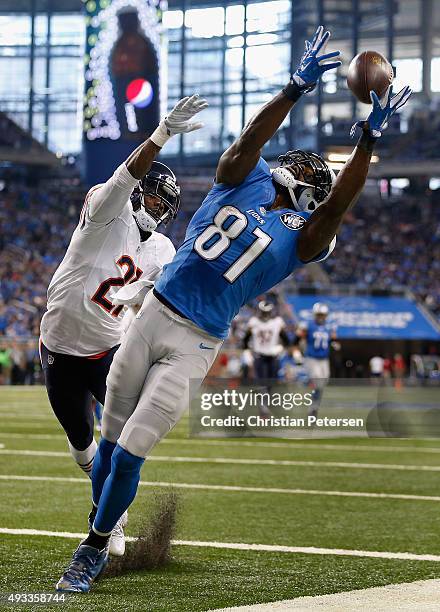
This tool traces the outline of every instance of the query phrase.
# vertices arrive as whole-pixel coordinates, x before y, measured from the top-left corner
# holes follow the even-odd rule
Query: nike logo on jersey
[[[213,347],[210,347],[203,344],[203,343],[202,341],[199,345],[199,348],[207,350],[213,350]]]

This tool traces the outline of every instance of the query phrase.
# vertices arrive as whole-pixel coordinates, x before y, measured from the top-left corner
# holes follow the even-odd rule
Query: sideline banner
[[[313,304],[319,301],[328,305],[330,311],[329,316],[329,322],[337,326],[338,337],[342,339],[373,339],[440,340],[440,328],[436,328],[414,301],[401,297],[332,296],[324,295],[289,295],[285,298],[292,307],[297,318],[306,322],[312,320],[312,310]]]

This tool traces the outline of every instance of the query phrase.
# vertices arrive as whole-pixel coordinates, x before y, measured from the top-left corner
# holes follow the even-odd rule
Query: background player
[[[313,305],[313,321],[301,323],[297,332],[298,336],[304,340],[305,346],[304,354],[305,356],[305,363],[310,383],[313,388],[313,404],[309,414],[311,416],[317,416],[323,390],[327,383],[330,376],[330,365],[329,358],[331,342],[336,340],[336,327],[327,322],[329,312],[328,305],[318,302]]]
[[[97,446],[93,436],[92,394],[102,405],[105,399],[106,379],[113,357],[118,347],[123,329],[123,305],[114,306],[112,301],[117,290],[129,284],[133,295],[130,303],[140,302],[165,264],[173,258],[175,251],[170,239],[154,230],[161,223],[166,223],[177,215],[180,202],[180,189],[172,172],[168,167],[154,160],[160,148],[149,141],[138,147],[105,184],[93,187],[87,195],[78,226],[74,232],[65,257],[53,276],[48,289],[47,311],[41,320],[41,359],[48,396],[55,414],[66,432],[71,453],[78,465],[90,476]],[[201,124],[191,124],[188,120],[206,105],[195,96],[180,101],[168,116],[177,133],[199,128]],[[111,552],[121,554],[124,546],[120,530],[112,537]]]
[[[235,316],[242,305],[267,291],[303,264],[324,259],[334,247],[336,234],[348,209],[355,203],[365,183],[374,145],[391,115],[410,95],[409,87],[393,97],[390,90],[382,102],[375,100],[356,147],[333,185],[330,170],[318,155],[291,151],[280,158],[281,164],[272,174],[261,156],[261,148],[274,135],[295,103],[304,92],[311,91],[324,71],[339,66],[341,62],[321,63],[338,57],[339,51],[323,54],[330,35],[320,26],[311,42],[306,42],[306,50],[299,66],[286,87],[256,113],[239,137],[221,157],[217,169],[216,182],[189,224],[184,242],[171,263],[167,265],[126,334],[111,366],[103,418],[103,432],[92,473],[93,500],[98,506],[92,529],[75,552],[70,566],[56,585],[59,591],[87,592],[107,562],[106,545],[116,521],[135,498],[142,464],[153,448],[179,420],[212,364]],[[169,135],[163,123],[150,138],[162,147]],[[264,217],[257,212],[265,209]]]
[[[250,352],[249,346],[251,346],[255,378],[260,381],[268,381],[276,379],[278,376],[279,356],[284,346],[289,346],[289,339],[285,330],[285,324],[281,316],[275,314],[275,305],[268,301],[261,300],[258,304],[258,315],[250,317],[243,341],[243,349]]]

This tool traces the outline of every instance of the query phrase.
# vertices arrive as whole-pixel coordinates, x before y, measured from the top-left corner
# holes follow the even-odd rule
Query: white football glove
[[[208,102],[197,94],[195,94],[190,97],[182,98],[164,119],[160,123],[158,127],[149,138],[158,146],[162,147],[170,137],[179,134],[188,133],[202,128],[204,124],[200,122],[192,122],[191,119],[198,113],[208,107]]]
[[[117,306],[121,305],[126,306],[131,306],[142,305],[145,296],[154,285],[152,281],[146,279],[142,280],[139,280],[124,286],[117,291],[111,300],[113,305]]]

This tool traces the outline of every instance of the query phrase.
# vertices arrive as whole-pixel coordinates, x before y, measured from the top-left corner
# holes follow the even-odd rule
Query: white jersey
[[[168,237],[154,231],[146,241],[141,242],[138,228],[133,217],[129,197],[137,181],[122,164],[105,184],[91,189],[86,198],[78,226],[75,230],[65,256],[51,280],[47,294],[47,311],[44,315],[41,324],[42,341],[49,350],[70,355],[89,357],[108,350],[119,343],[123,330],[124,306],[114,306],[111,301],[118,289],[141,278],[153,280],[159,275],[164,265],[172,260],[176,251]]]
[[[280,337],[280,332],[285,328],[285,324],[282,318],[278,316],[267,320],[263,320],[254,316],[249,321],[249,328],[251,332],[252,349],[255,353],[267,356],[276,356],[281,352]]]

